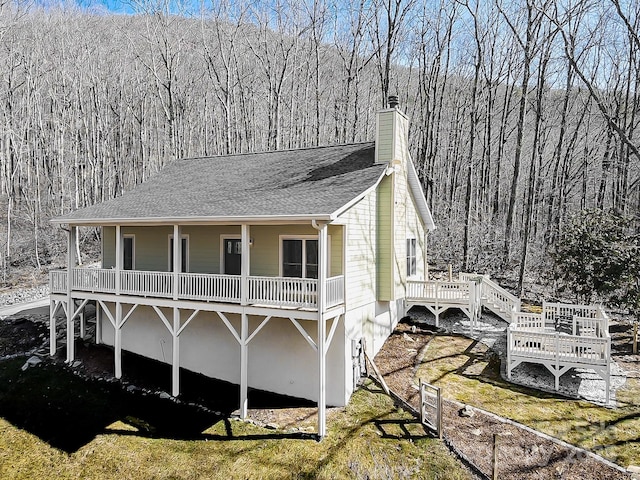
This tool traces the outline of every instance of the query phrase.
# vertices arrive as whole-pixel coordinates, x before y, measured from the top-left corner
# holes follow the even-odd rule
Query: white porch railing
[[[249,295],[248,299],[249,303],[271,305],[276,305],[293,307],[312,308],[317,307],[317,279],[278,277],[257,277],[253,276],[249,278]]]
[[[317,279],[254,276],[249,276],[248,281],[248,303],[287,307],[317,309]],[[182,273],[178,275],[178,299],[222,302],[239,304],[241,300],[241,277],[236,275]],[[120,272],[120,294],[147,297],[173,298],[174,288],[174,276],[172,272],[163,272],[126,270]],[[71,290],[98,293],[116,293],[116,270],[110,269],[78,268],[72,269],[71,280]],[[336,276],[328,279],[326,285],[326,307],[330,308],[344,303],[344,276]],[[68,277],[66,270],[55,270],[50,272],[50,293],[55,294],[66,294]]]
[[[173,293],[173,273],[169,272],[139,271],[129,270],[120,271],[120,293],[130,295],[158,297],[172,297]]]
[[[329,308],[344,303],[344,276],[335,276],[337,277],[332,277],[327,280],[326,291],[326,307]]]
[[[238,303],[241,297],[240,291],[241,277],[236,275],[206,274],[182,273],[179,276],[179,297],[184,299],[227,302]]]
[[[72,271],[72,285],[74,290],[111,293],[115,292],[115,270],[111,269],[85,268],[74,268]]]
[[[50,292],[54,294],[67,293],[67,274],[66,270],[52,270],[49,275]]]

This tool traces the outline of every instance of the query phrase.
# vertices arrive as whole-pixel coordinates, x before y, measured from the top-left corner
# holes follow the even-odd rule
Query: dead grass
[[[4,418],[0,418],[0,479],[54,478],[59,479],[240,479],[255,478],[268,479],[309,478],[328,479],[351,478],[393,478],[468,479],[469,475],[441,442],[425,436],[424,431],[411,415],[395,407],[391,400],[370,384],[354,394],[348,407],[331,412],[328,425],[328,436],[320,443],[299,433],[267,429],[237,420],[220,420],[188,439],[171,438],[157,433],[151,434],[130,418],[125,416],[112,421],[76,449],[66,451],[52,447],[36,429],[29,427],[29,413],[15,412],[11,415],[22,415],[23,429]],[[91,385],[69,381],[62,375],[55,378],[57,382],[70,382],[59,391],[68,394],[70,389],[86,389],[70,393],[82,399],[88,393],[85,410],[96,408],[92,398],[109,392],[89,392]],[[32,375],[51,373],[37,367],[24,372],[25,377],[11,376],[0,389],[4,401],[11,401],[13,393],[28,390],[14,384],[26,381]],[[65,396],[46,382],[42,382],[51,393],[46,397],[52,413],[66,410]],[[67,420],[74,424],[75,413],[82,414],[83,402],[76,402]],[[110,409],[108,396],[99,408]],[[23,408],[31,408],[27,397]],[[17,367],[4,363],[4,369]]]
[[[514,420],[578,446],[591,450],[608,459],[623,466],[640,463],[640,385],[637,379],[630,378],[622,389],[617,391],[618,408],[600,407],[587,402],[568,399],[562,399],[531,389],[516,386],[502,380],[499,375],[500,361],[486,346],[468,338],[455,336],[438,336],[433,339],[416,375],[443,388],[445,397],[476,406]]]

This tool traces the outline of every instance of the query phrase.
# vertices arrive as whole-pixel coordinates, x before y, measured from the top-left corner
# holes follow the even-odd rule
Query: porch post
[[[180,316],[180,309],[177,307],[173,307],[173,328],[172,335],[173,339],[172,352],[172,396],[177,397],[180,392],[180,380],[179,371],[180,367],[179,342]],[[174,238],[174,244],[175,242],[175,237]]]
[[[114,339],[114,347],[115,369],[115,378],[119,379],[122,375],[121,352],[122,348],[121,337],[122,307],[122,302],[117,301],[115,306],[116,308],[115,326]]]
[[[68,237],[68,247],[67,270],[67,362],[72,362],[75,357],[74,344],[75,328],[73,316],[75,308],[74,307],[74,302],[72,298],[72,288],[73,270],[76,265],[76,252],[75,247],[77,230],[75,226],[69,224]]]
[[[179,281],[179,274],[181,271],[182,248],[181,229],[179,225],[175,224],[173,227],[173,263],[172,267],[173,271],[173,299],[178,301]]]
[[[248,277],[250,273],[250,260],[249,255],[250,229],[249,225],[242,224],[241,229],[241,249],[242,247],[241,256],[241,305],[247,305],[249,296],[249,284]]]
[[[248,346],[247,342],[248,334],[248,316],[243,310],[241,317],[240,366],[241,371],[240,376],[240,415],[242,419],[246,418],[248,405]],[[249,283],[248,278],[250,271],[250,256],[249,252],[250,232],[250,227],[246,224],[241,224],[241,246],[242,250],[241,257],[241,306],[247,306],[249,295]]]
[[[317,330],[318,376],[319,387],[318,396],[318,436],[321,440],[326,434],[326,350],[325,352],[326,326],[324,313],[326,302],[327,260],[327,243],[328,239],[327,230],[327,225],[324,224],[319,227],[318,234],[318,267],[317,300],[318,311]]]
[[[121,292],[121,271],[123,267],[123,240],[121,226],[116,224],[116,236],[115,240],[116,244],[116,251],[115,274],[115,291],[118,296]]]
[[[180,392],[180,376],[179,371],[180,367],[179,342],[180,316],[180,311],[178,307],[173,307],[173,320],[172,341],[172,396],[177,397]],[[179,224],[174,224],[173,229],[173,262],[172,266],[173,274],[173,300],[177,301],[179,297],[179,275],[182,270],[182,247],[181,228]]]

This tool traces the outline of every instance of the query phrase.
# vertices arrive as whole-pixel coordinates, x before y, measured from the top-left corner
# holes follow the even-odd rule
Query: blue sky
[[[85,8],[102,7],[111,12],[122,14],[131,14],[147,10],[166,10],[167,4],[170,12],[175,13],[189,14],[195,12],[199,12],[202,5],[209,5],[212,3],[208,0],[74,0],[77,4]]]

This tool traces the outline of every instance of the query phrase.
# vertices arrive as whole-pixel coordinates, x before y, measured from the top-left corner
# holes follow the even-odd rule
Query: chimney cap
[[[398,97],[397,95],[389,95],[388,100],[389,109],[390,108],[397,108],[399,104]]]

